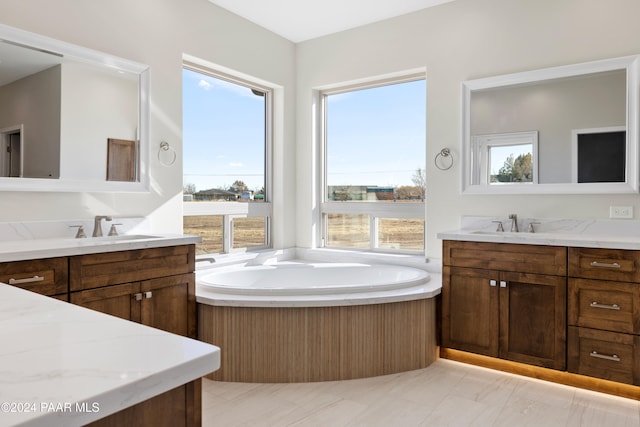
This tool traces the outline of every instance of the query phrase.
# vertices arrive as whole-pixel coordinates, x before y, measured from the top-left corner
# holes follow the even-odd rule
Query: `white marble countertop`
[[[581,247],[615,249],[640,250],[640,237],[636,236],[617,236],[558,233],[497,232],[488,232],[464,230],[457,230],[453,231],[437,233],[437,237],[442,240],[456,240],[482,242],[524,244],[554,246]]]
[[[107,315],[0,283],[0,403],[0,426],[76,426],[83,425],[133,405],[198,378],[219,368],[221,351],[215,346]]]
[[[133,234],[110,237],[67,238],[24,239],[22,240],[0,241],[0,262],[6,262],[47,258],[129,250],[192,244],[198,243],[202,240],[200,236],[176,235]]]
[[[455,240],[498,243],[531,244],[536,245],[598,248],[636,250],[640,250],[640,221],[634,220],[625,220],[543,219],[527,218],[518,220],[520,232],[505,231],[501,232],[496,231],[496,222],[501,221],[505,230],[510,230],[510,221],[499,217],[476,217],[470,216],[461,218],[461,229],[438,233],[437,237],[442,240]],[[534,233],[529,232],[528,224],[534,224]]]

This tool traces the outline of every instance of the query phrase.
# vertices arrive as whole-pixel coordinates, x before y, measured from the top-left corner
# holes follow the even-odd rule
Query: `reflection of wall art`
[[[572,176],[573,182],[582,183],[605,182],[626,182],[626,129],[623,125],[619,127],[612,127],[572,130]]]
[[[127,181],[131,182],[136,180],[136,172],[135,168],[136,162],[136,142],[132,140],[125,140],[109,138],[107,150],[107,175],[106,179],[109,181]]]

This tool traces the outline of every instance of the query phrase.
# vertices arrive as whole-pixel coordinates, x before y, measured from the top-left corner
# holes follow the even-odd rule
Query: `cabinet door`
[[[196,338],[196,320],[195,283],[194,273],[149,280],[141,282],[141,291],[144,297],[142,301],[140,323],[185,336]]]
[[[443,267],[442,309],[442,343],[444,347],[473,352],[494,357],[498,356],[498,294],[497,281],[499,274],[495,271],[469,268]]]
[[[140,284],[136,283],[130,283],[126,284],[118,285],[91,290],[70,293],[70,302],[74,304],[119,317],[128,320],[135,320],[140,317],[140,301],[136,300],[136,296],[140,291]]]
[[[516,273],[508,273],[502,272],[500,276],[499,290],[500,320],[500,357],[507,359],[539,366],[563,370],[566,365],[566,277]]]

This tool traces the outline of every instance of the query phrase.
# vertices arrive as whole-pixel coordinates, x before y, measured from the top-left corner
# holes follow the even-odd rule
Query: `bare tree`
[[[196,185],[191,183],[188,183],[183,185],[183,193],[186,194],[195,194],[196,192]]]
[[[420,168],[418,168],[414,174],[411,179],[414,185],[420,189],[420,198],[424,201],[426,194],[426,171]]]

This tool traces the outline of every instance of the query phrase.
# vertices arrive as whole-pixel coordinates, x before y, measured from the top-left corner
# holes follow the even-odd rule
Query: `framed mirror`
[[[4,25],[0,25],[0,191],[32,191],[133,192],[148,191],[149,113],[149,66]],[[130,141],[127,153],[127,173],[114,174],[114,148],[109,146],[112,140]]]
[[[462,194],[602,194],[638,192],[638,126],[640,79],[640,56],[624,57],[466,81],[462,82]]]

